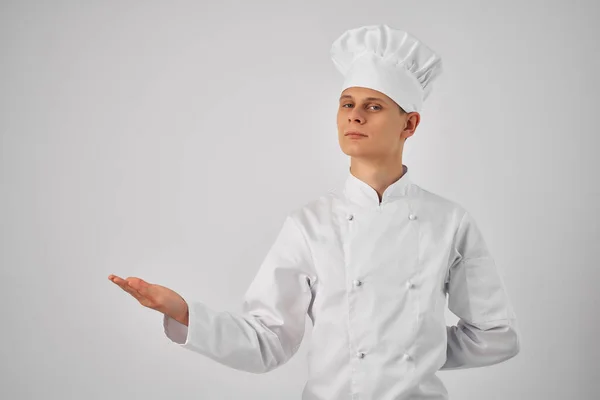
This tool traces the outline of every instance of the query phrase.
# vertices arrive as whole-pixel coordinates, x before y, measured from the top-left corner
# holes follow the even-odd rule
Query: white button
[[[351,213],[350,216],[349,214],[347,218],[350,222],[351,221],[355,218],[354,217]]]
[[[354,286],[360,286],[362,285],[362,281],[361,281],[357,279],[356,278],[353,282]]]
[[[409,361],[411,357],[410,356],[408,353],[404,353],[403,358],[404,360]]]
[[[414,288],[414,283],[412,283],[409,279],[406,284],[408,288]]]
[[[409,217],[410,220],[413,220],[417,218],[416,215],[412,214],[410,214]]]
[[[358,352],[357,355],[358,358],[363,358],[365,357],[365,353],[363,352]]]

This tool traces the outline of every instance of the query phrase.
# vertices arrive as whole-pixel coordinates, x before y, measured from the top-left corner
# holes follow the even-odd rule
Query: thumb
[[[153,302],[158,302],[161,298],[165,296],[165,293],[169,291],[164,289],[167,289],[160,285],[150,283],[140,279],[135,284],[135,288],[141,296],[150,300]]]
[[[148,291],[151,285],[143,280],[139,278],[131,278],[128,283],[131,287],[138,291],[140,294],[144,295],[148,294]]]

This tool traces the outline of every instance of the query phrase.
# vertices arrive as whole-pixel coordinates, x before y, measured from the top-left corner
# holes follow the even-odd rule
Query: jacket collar
[[[344,187],[344,194],[349,200],[362,206],[369,207],[379,207],[379,197],[376,190],[365,182],[353,175],[349,167],[347,176]],[[407,166],[403,164],[403,175],[397,180],[388,186],[384,191],[381,202],[382,204],[390,201],[395,198],[406,196],[408,192],[408,189],[412,182],[409,175],[409,171]]]

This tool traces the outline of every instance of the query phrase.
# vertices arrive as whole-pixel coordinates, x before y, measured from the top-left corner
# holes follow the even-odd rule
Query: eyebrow
[[[383,99],[375,97],[368,97],[363,100],[368,101],[379,101],[384,103],[388,103]],[[345,98],[349,98],[352,99],[352,96],[348,95],[342,95],[339,100],[341,101],[341,100]]]

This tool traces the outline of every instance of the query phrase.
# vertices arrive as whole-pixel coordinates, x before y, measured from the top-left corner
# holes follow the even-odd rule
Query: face
[[[346,88],[341,94],[337,115],[338,138],[341,149],[346,154],[352,157],[358,157],[368,159],[384,159],[401,157],[404,141],[413,134],[420,120],[419,112],[404,113],[393,100],[381,92],[367,88],[357,87]],[[365,135],[359,136],[346,135],[351,131],[357,131]]]

